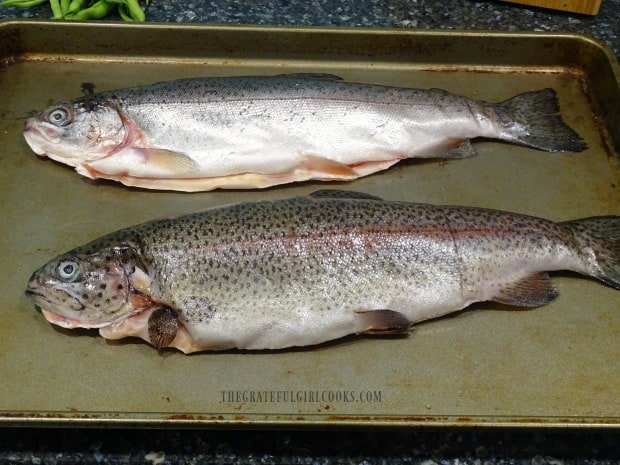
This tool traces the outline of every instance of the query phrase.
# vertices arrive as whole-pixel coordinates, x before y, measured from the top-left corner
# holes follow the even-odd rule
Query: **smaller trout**
[[[60,102],[29,118],[25,124],[24,137],[33,151],[75,168],[78,173],[92,179],[102,178],[137,187],[185,191],[206,191],[217,188],[248,189],[309,180],[350,180],[386,169],[405,158],[464,158],[477,154],[469,139],[483,137],[497,139],[552,152],[586,150],[586,142],[561,119],[555,91],[551,88],[522,94],[500,103],[477,101],[436,89],[413,89],[346,82],[333,75],[292,74],[288,75],[182,79],[88,95],[69,102]]]
[[[233,205],[170,219],[156,220],[112,233],[57,257],[32,275],[26,291],[50,322],[66,328],[97,328],[106,339],[138,336],[158,348],[174,347],[184,352],[229,349],[274,349],[315,344],[353,334],[408,333],[412,324],[463,309],[474,302],[493,301],[516,306],[534,307],[550,303],[559,294],[546,272],[554,270],[570,270],[596,278],[620,290],[620,216],[602,216],[558,223],[543,219],[506,212],[467,207],[390,202],[365,194],[337,191],[318,191],[308,196]]]

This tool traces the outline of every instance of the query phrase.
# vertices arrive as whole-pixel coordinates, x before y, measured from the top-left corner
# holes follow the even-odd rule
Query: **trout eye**
[[[64,107],[59,107],[49,112],[48,116],[48,120],[53,124],[59,126],[63,126],[69,123],[69,113]]]
[[[80,270],[79,266],[75,261],[71,260],[66,260],[59,263],[57,267],[57,272],[60,279],[66,282],[73,282],[77,279]]]

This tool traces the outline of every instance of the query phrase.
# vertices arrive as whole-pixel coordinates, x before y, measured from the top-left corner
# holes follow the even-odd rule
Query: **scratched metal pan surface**
[[[420,324],[408,338],[352,337],[318,347],[270,352],[208,352],[187,356],[175,351],[159,352],[139,341],[109,342],[90,331],[64,331],[49,325],[23,293],[30,273],[54,256],[110,231],[157,217],[180,214],[238,201],[288,197],[327,187],[353,189],[395,200],[471,205],[515,211],[560,220],[620,212],[618,64],[615,57],[597,42],[579,35],[501,33],[151,25],[9,22],[0,24],[0,258],[0,425],[75,425],[324,427],[328,425],[361,427],[406,426],[620,426],[620,293],[593,280],[566,273],[552,275],[562,294],[552,305],[529,310],[514,310],[486,303],[454,316]],[[223,191],[189,194],[128,189],[119,184],[89,182],[65,166],[35,157],[21,137],[22,117],[55,101],[80,96],[82,82],[103,90],[190,76],[273,74],[290,72],[329,72],[352,81],[425,88],[438,88],[480,99],[503,100],[521,92],[552,87],[558,92],[563,118],[586,139],[590,149],[583,153],[552,154],[492,141],[477,141],[478,157],[451,161],[403,162],[389,170],[349,183],[307,183],[257,191]]]

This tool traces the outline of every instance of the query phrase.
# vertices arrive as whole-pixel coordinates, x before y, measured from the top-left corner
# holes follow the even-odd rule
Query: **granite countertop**
[[[162,464],[229,463],[371,464],[386,463],[431,465],[436,464],[620,464],[620,434],[613,430],[481,430],[462,429],[434,431],[405,431],[401,430],[373,432],[339,431],[319,432],[269,431],[149,430],[130,430],[5,428],[0,431],[0,463],[69,464],[106,463],[110,464],[131,463]],[[461,29],[476,29],[579,32],[593,36],[608,45],[620,57],[620,0],[603,0],[599,15],[588,16],[520,6],[502,2],[459,0],[348,0],[344,1],[324,0],[256,0],[245,2],[238,0],[153,0],[147,11],[147,21],[223,24],[324,25],[332,26]],[[0,8],[0,19],[23,18],[48,18],[50,14],[47,5],[28,9]]]
[[[620,0],[603,0],[599,13],[595,16],[581,15],[494,1],[448,0],[348,0],[344,1],[324,0],[307,0],[302,2],[293,0],[257,0],[246,2],[239,0],[213,0],[209,1],[191,0],[151,0],[146,15],[147,21],[189,23],[340,26],[349,27],[373,27],[459,29],[481,29],[519,31],[556,31],[585,33],[602,41],[612,48],[616,55],[620,55]],[[0,18],[50,18],[50,11],[46,5],[28,9],[6,8],[0,10]]]

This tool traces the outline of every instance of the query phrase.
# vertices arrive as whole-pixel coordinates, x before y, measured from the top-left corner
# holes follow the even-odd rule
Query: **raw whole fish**
[[[493,138],[550,151],[584,151],[587,145],[560,117],[556,95],[553,89],[524,93],[501,103],[487,103],[450,94],[442,90],[424,90],[351,83],[330,75],[294,74],[290,75],[183,79],[88,95],[69,102],[61,102],[27,119],[23,136],[34,152],[71,166],[86,177],[112,179],[130,186],[155,189],[187,191],[205,191],[218,188],[256,188],[307,180],[350,180],[386,169],[403,159],[421,157],[463,158],[476,155],[469,139],[480,137]]]
[[[308,196],[219,207],[180,217],[153,221],[118,231],[55,258],[32,275],[26,291],[50,322],[68,328],[97,328],[104,338],[140,337],[158,348],[174,347],[184,352],[227,349],[274,349],[315,344],[357,333],[406,333],[414,323],[458,311],[477,301],[493,301],[525,307],[542,306],[557,298],[557,291],[546,271],[569,270],[594,277],[620,290],[620,216],[602,216],[558,223],[534,217],[486,209],[384,201],[371,195],[340,191],[318,191]]]

